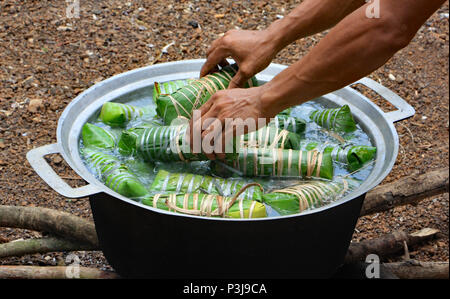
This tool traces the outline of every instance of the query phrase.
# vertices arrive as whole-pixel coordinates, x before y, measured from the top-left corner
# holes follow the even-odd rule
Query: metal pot
[[[365,78],[357,82],[367,86],[395,106],[398,110],[386,113],[364,96],[349,86],[316,99],[330,108],[348,104],[355,118],[377,148],[376,162],[369,176],[359,188],[338,201],[320,208],[289,216],[258,219],[235,219],[209,218],[171,213],[140,204],[116,193],[105,186],[90,173],[82,161],[78,150],[81,128],[87,121],[97,116],[103,103],[114,100],[121,102],[131,99],[150,99],[154,82],[197,77],[204,60],[186,60],[149,66],[114,76],[93,86],[76,97],[66,108],[59,119],[57,131],[57,143],[36,148],[28,152],[27,159],[35,170],[47,184],[63,196],[72,198],[89,197],[100,245],[108,261],[122,277],[200,277],[204,278],[223,277],[235,278],[240,277],[329,277],[342,264],[354,230],[366,192],[378,185],[391,171],[398,153],[398,135],[392,123],[414,115],[414,109],[393,92],[372,80]],[[90,184],[77,188],[72,188],[63,181],[46,162],[43,157],[53,153],[60,153],[73,170]],[[265,82],[270,80],[287,66],[272,64],[257,76],[258,80]]]

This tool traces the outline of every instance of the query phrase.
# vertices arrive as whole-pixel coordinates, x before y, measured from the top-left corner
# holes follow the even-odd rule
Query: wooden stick
[[[91,245],[86,244],[63,239],[56,237],[45,237],[47,238],[30,239],[14,241],[2,244],[0,244],[0,258],[14,256],[22,256],[28,254],[44,253],[51,252],[74,251],[86,251],[97,250],[99,249]]]
[[[405,262],[383,263],[382,265],[398,277],[402,279],[449,279],[449,262],[424,262],[413,260],[403,261]]]
[[[0,279],[66,279],[70,278],[91,279],[114,279],[119,277],[116,273],[108,271],[104,271],[94,268],[70,266],[0,266]],[[79,276],[75,275],[79,272]]]
[[[64,238],[85,243],[94,247],[98,247],[98,241],[94,223],[92,222],[68,213],[45,208],[35,207],[12,206],[0,205],[0,227],[12,227],[47,232],[60,236]]]
[[[345,258],[345,263],[351,263],[360,261],[364,261],[369,254],[375,254],[380,257],[388,256],[404,250],[404,241],[409,246],[411,246],[430,239],[436,235],[439,231],[435,229],[427,228],[422,229],[422,230],[409,234],[402,231],[398,231],[381,237],[350,244],[347,254]]]
[[[367,193],[360,215],[362,216],[391,209],[396,206],[404,205],[422,200],[422,199],[444,193],[449,191],[449,167],[441,168],[421,175],[413,175],[402,178],[394,182],[379,186]]]

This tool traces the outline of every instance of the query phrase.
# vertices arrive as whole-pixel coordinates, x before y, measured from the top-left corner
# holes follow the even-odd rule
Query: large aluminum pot
[[[395,106],[398,110],[386,113],[364,96],[352,88],[347,87],[316,99],[330,108],[348,104],[355,118],[377,148],[376,161],[370,174],[360,187],[343,198],[326,206],[294,215],[261,219],[235,219],[209,218],[171,213],[140,204],[122,196],[103,185],[87,168],[82,161],[78,150],[81,128],[87,121],[97,116],[102,105],[108,101],[125,101],[129,99],[150,99],[154,82],[197,77],[204,60],[187,60],[149,66],[114,76],[93,86],[79,95],[66,107],[59,120],[57,130],[57,143],[35,148],[27,153],[28,161],[45,182],[61,195],[72,198],[89,197],[100,245],[108,261],[120,275],[127,277],[199,277],[207,278],[222,277],[234,278],[239,277],[329,277],[342,264],[358,218],[365,194],[380,183],[392,169],[398,153],[398,136],[393,123],[413,115],[414,109],[393,92],[372,80],[365,78],[357,82],[370,88]],[[89,183],[85,186],[73,189],[63,181],[47,163],[43,156],[59,152],[76,173]],[[272,64],[257,76],[258,81],[267,82],[287,66]]]

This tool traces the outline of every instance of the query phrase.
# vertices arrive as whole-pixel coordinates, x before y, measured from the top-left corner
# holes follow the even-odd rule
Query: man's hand
[[[217,65],[224,66],[229,63],[224,58],[231,57],[235,60],[239,67],[238,73],[234,76],[229,85],[229,89],[238,87],[242,87],[244,83],[254,75],[267,67],[278,52],[275,45],[274,40],[266,30],[261,31],[253,30],[233,30],[226,32],[224,36],[214,41],[207,52],[207,60],[201,69],[200,78],[210,73],[218,70]]]
[[[202,142],[209,141],[208,146],[214,148],[212,153],[207,153],[202,145],[202,151],[210,160],[221,159],[225,159],[225,145],[231,141],[233,137],[240,133],[248,133],[249,130],[255,130],[263,126],[269,121],[271,117],[275,116],[276,112],[267,111],[261,98],[264,86],[245,89],[235,88],[236,89],[218,91],[199,109],[201,118],[197,119],[191,119],[189,126],[190,128],[188,135],[192,149],[195,142],[199,140],[194,140],[195,132],[201,132],[201,138]],[[255,126],[244,126],[244,123],[248,124],[248,120]],[[220,146],[217,146],[217,140],[221,141]]]

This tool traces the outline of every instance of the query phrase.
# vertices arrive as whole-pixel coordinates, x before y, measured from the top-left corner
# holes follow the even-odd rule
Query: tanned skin
[[[229,118],[233,119],[262,118],[268,120],[283,110],[339,89],[369,74],[383,65],[398,51],[407,46],[421,26],[446,0],[380,0],[380,18],[368,18],[366,12],[371,3],[358,0],[305,0],[287,16],[271,24],[267,29],[259,31],[245,30],[231,30],[222,37],[213,42],[207,53],[207,60],[201,70],[201,76],[218,70],[218,65],[223,66],[227,64],[225,58],[232,57],[237,63],[240,69],[230,84],[228,89],[217,92],[200,108],[201,118],[190,122],[190,129],[201,132],[202,139],[209,133],[214,131],[214,126],[221,123],[223,130],[217,133],[216,140],[220,137],[224,145],[225,136],[236,134],[236,127],[225,131],[225,119]],[[239,88],[250,78],[267,67],[279,51],[294,41],[330,28],[330,32],[304,57],[280,73],[264,85],[247,89]],[[206,156],[212,160],[225,158],[222,148]],[[193,134],[189,134],[191,143]]]

